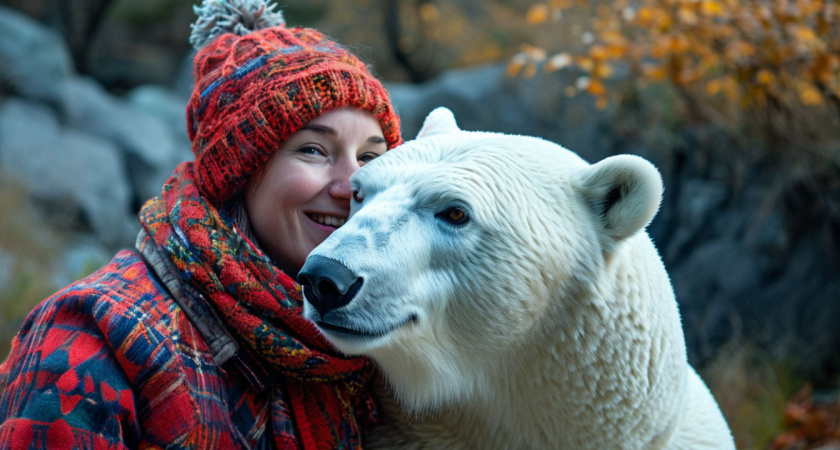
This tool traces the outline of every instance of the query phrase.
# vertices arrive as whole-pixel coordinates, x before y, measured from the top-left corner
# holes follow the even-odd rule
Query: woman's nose
[[[333,179],[329,189],[330,195],[336,198],[349,200],[352,196],[352,190],[349,179],[354,172],[359,169],[360,165],[358,161],[353,158],[352,160],[340,162],[334,168],[333,175]]]

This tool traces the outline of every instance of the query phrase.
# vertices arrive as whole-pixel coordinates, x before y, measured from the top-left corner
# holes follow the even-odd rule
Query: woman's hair
[[[238,229],[239,233],[250,241],[260,250],[260,244],[252,229],[244,197],[240,191],[231,198],[224,206],[224,211],[230,215],[233,220],[235,225]]]

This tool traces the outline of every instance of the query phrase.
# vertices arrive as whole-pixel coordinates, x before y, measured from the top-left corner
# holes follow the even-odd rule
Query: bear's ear
[[[651,163],[641,157],[629,155],[619,155],[607,158],[591,166],[582,178],[582,194],[592,212],[603,227],[602,231],[615,243],[627,238],[648,225],[658,210],[663,195],[663,186],[660,173]]]
[[[424,121],[423,125],[417,136],[417,138],[439,134],[444,134],[453,133],[461,131],[458,127],[453,113],[448,108],[442,107],[438,107],[429,113]]]

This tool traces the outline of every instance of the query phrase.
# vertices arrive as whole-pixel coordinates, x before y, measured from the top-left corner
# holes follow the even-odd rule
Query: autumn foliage
[[[776,437],[769,447],[771,450],[794,449],[821,449],[840,448],[840,399],[834,398],[829,401],[815,401],[811,385],[806,385],[792,397],[785,407],[784,419],[787,430]]]
[[[835,109],[840,105],[840,2],[829,0],[620,0],[597,2],[578,0],[555,0],[533,4],[527,14],[528,21],[534,25],[555,22],[561,25],[567,12],[577,8],[593,8],[592,22],[581,36],[581,48],[552,53],[550,49],[526,46],[508,65],[508,75],[533,75],[540,65],[548,72],[575,66],[584,73],[572,89],[596,96],[599,107],[607,106],[611,93],[606,82],[620,65],[634,78],[645,82],[667,80],[692,97],[709,96],[743,108],[768,107],[780,109],[831,104]]]

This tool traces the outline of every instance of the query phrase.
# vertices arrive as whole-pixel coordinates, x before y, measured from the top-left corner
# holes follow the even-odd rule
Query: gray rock
[[[55,32],[26,16],[6,7],[0,6],[0,69],[0,84],[9,86],[12,92],[25,97],[53,104],[57,102],[59,84],[74,74],[75,69],[67,46]]]
[[[15,255],[6,251],[0,246],[0,286],[4,287],[12,285],[12,273],[16,258]]]
[[[590,97],[583,95],[571,98],[565,96],[561,90],[573,81],[574,74],[567,72],[548,74],[541,73],[530,79],[506,77],[503,63],[449,71],[421,85],[391,83],[387,85],[392,101],[400,115],[405,139],[412,139],[419,130],[426,115],[437,106],[445,106],[452,110],[462,129],[471,130],[493,131],[542,137],[569,148],[588,160],[596,161],[611,154],[614,143],[609,128],[609,117],[606,111],[599,111]]]
[[[119,150],[107,141],[69,129],[62,128],[49,108],[12,99],[6,101],[0,108],[0,171],[6,176],[18,178],[33,196],[48,207],[78,209],[82,220],[105,244],[117,246],[132,243],[135,227],[130,205],[130,190],[122,156]]]
[[[129,105],[136,110],[142,111],[156,118],[167,125],[175,144],[174,157],[178,162],[192,159],[191,145],[188,137],[185,112],[188,99],[180,96],[173,90],[159,85],[144,85],[131,90],[127,94],[125,98]]]
[[[183,58],[177,69],[174,82],[172,87],[179,97],[189,99],[193,91],[195,83],[193,71],[194,59],[195,51],[193,50]]]
[[[133,108],[142,111],[163,121],[172,132],[188,140],[186,125],[186,109],[188,98],[181,97],[173,89],[158,85],[143,85],[130,90],[125,97],[126,102]]]
[[[112,253],[96,240],[89,236],[85,237],[83,236],[75,239],[71,242],[69,247],[64,250],[60,256],[57,267],[53,273],[53,283],[57,286],[65,286],[80,279],[89,274],[94,270],[106,264],[112,256]]]
[[[711,222],[718,217],[717,213],[731,194],[728,188],[721,183],[709,180],[695,179],[680,180],[680,194],[675,206],[673,224],[676,228],[671,239],[665,247],[660,249],[666,261],[674,261],[680,259],[692,251],[692,246],[708,238],[708,233]]]
[[[62,85],[61,102],[61,109],[65,116],[67,126],[112,142],[124,152],[127,171],[133,189],[134,203],[138,204],[160,193],[160,188],[183,155],[165,122],[143,111],[130,107],[125,100],[109,95],[101,86],[91,79],[75,77],[65,81]]]

